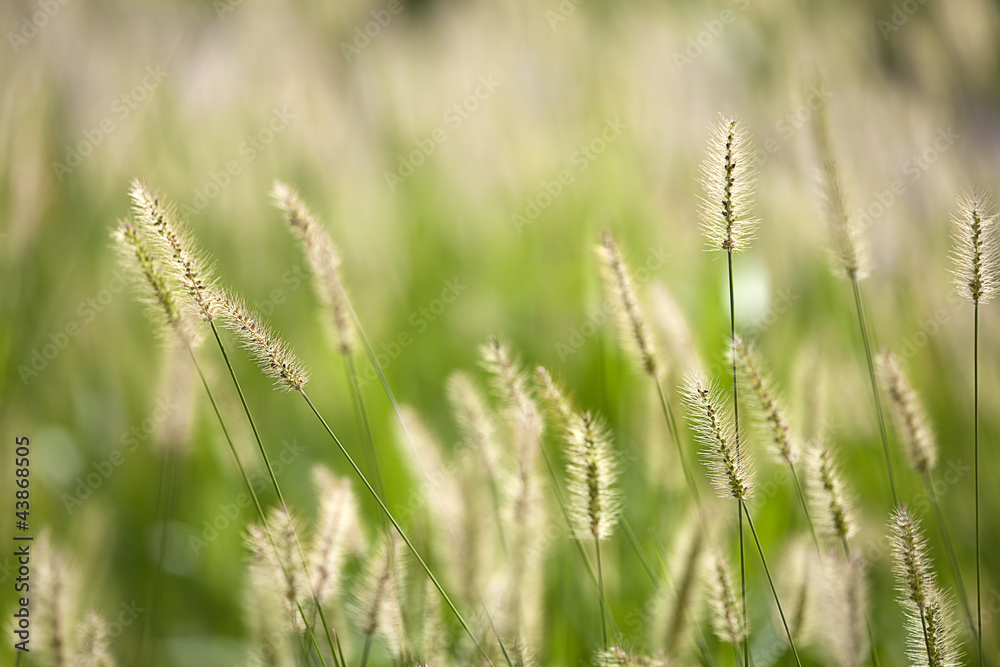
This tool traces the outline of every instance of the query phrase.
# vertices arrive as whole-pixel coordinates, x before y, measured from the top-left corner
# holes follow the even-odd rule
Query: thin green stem
[[[679,437],[675,419],[670,405],[660,382],[654,378],[654,383],[657,389],[662,412],[667,423],[669,430],[676,445],[683,472],[689,488],[696,503],[700,501],[699,491],[687,463],[683,452],[683,448]]]
[[[322,416],[304,390],[300,388],[299,392],[354,471],[390,521],[395,529],[416,559],[423,570],[471,639],[480,653],[489,664],[493,664],[489,656],[479,642],[473,631],[427,565],[390,511],[367,478]]]
[[[360,667],[366,667],[369,656],[372,643],[373,635],[366,635],[365,643],[363,649],[362,655],[360,663]]]
[[[754,538],[762,563],[769,584],[791,649],[797,665],[801,667],[801,662],[799,658],[792,634],[788,626],[777,592],[768,568],[763,550],[751,516],[746,506],[745,502],[741,500],[740,503]]]
[[[894,507],[900,505],[892,460],[888,442],[886,426],[878,391],[873,359],[859,286],[857,278],[852,276],[852,286],[861,336],[863,341],[874,403],[885,457]]]
[[[977,626],[973,618],[972,613],[964,583],[950,536],[931,475],[930,471],[923,473],[923,479],[941,532],[942,538],[951,567],[953,575],[971,635],[976,638],[978,632]]]
[[[211,405],[224,434],[225,438],[256,509],[270,543],[277,553],[274,539],[267,522],[266,516],[244,466],[212,391],[196,358],[193,351],[189,345],[188,350]],[[322,611],[322,607],[314,592],[314,598],[326,631],[332,652],[333,650],[333,643]],[[310,637],[315,645],[315,637],[310,623],[303,610],[299,607],[303,622]],[[318,646],[317,651],[321,664],[325,667],[326,663]],[[279,559],[279,564],[284,572],[286,567]],[[336,654],[334,653],[335,664],[337,661]]]
[[[738,506],[740,564],[742,613],[744,629],[748,627],[748,621],[746,597],[745,550],[743,524],[743,513]],[[735,449],[737,461],[740,457],[740,430],[736,355],[732,354],[732,363],[734,423],[735,428],[734,437]],[[732,251],[730,248],[727,252],[728,268],[728,279],[730,314],[731,349],[735,351],[735,306]],[[744,667],[749,667],[749,631],[743,639]]]
[[[220,336],[216,325],[213,320],[210,324],[216,341],[224,360],[242,405],[270,479],[281,507],[284,511],[288,511],[285,501],[257,427],[236,374]],[[317,595],[310,577],[310,590],[325,631],[331,654],[335,651],[334,643],[323,611],[322,604]],[[292,532],[300,559],[302,560],[303,568],[308,572],[309,566],[297,532],[293,530]]]
[[[976,583],[977,615],[977,648],[980,667],[982,667],[984,659],[982,643],[981,564],[980,500],[979,439],[979,366],[978,362],[979,334],[979,306],[978,299],[974,305],[974,456],[975,498]]]
[[[606,604],[600,541],[595,533],[594,540],[595,546],[598,577],[598,583],[603,644],[604,651],[608,650],[608,640],[606,614]]]
[[[374,442],[363,399],[353,358],[349,353],[343,355],[348,380],[351,387],[353,399],[352,403],[356,412],[356,416],[364,445],[370,473],[373,477],[374,485],[380,496],[385,496],[381,473],[374,446]]]

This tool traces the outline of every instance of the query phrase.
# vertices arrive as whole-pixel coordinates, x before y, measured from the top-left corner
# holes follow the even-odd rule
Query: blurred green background
[[[728,324],[724,257],[705,253],[697,224],[698,165],[717,112],[740,114],[761,149],[756,213],[762,220],[758,241],[736,260],[738,325],[755,336],[793,406],[813,390],[826,395],[828,431],[859,501],[862,549],[883,535],[890,502],[849,287],[831,276],[815,194],[809,103],[827,108],[856,206],[867,211],[876,271],[864,287],[876,338],[904,355],[939,436],[942,464],[971,465],[972,309],[950,296],[949,220],[961,189],[997,183],[1000,145],[1000,5],[985,0],[664,2],[411,0],[126,2],[4,2],[0,118],[0,387],[4,448],[0,476],[0,528],[13,533],[13,438],[32,438],[32,530],[47,524],[83,574],[85,604],[115,619],[123,605],[144,606],[154,576],[158,527],[153,517],[162,463],[156,435],[125,449],[123,436],[152,423],[170,365],[134,299],[121,288],[107,230],[129,211],[127,183],[138,176],[178,204],[221,278],[262,310],[313,370],[312,395],[353,452],[360,451],[342,366],[327,341],[300,254],[269,197],[275,178],[297,185],[342,247],[346,280],[367,334],[386,355],[386,375],[398,399],[415,407],[448,445],[458,438],[444,398],[444,381],[455,368],[479,372],[477,348],[492,333],[510,340],[528,363],[550,366],[582,404],[607,414],[621,450],[645,463],[625,472],[625,511],[652,556],[655,535],[666,543],[686,513],[681,503],[654,504],[653,477],[680,484],[650,387],[621,354],[610,322],[581,337],[604,300],[593,249],[602,228],[612,229],[635,268],[649,262],[683,308],[705,361],[720,373]],[[236,665],[243,656],[244,515],[197,556],[187,544],[242,488],[216,424],[200,394],[192,390],[193,420],[179,476],[162,606],[125,625],[113,645],[122,665],[132,664],[144,621],[156,626],[157,665]],[[281,475],[288,499],[308,518],[316,511],[307,472],[322,460],[344,475],[347,470],[300,401],[276,392],[240,353],[238,369],[268,446],[305,446]],[[998,659],[1000,558],[996,551],[1000,462],[998,306],[982,309],[981,381],[984,500],[984,632],[993,662]],[[561,539],[548,554],[543,664],[581,664],[600,643],[595,597],[570,541]],[[609,603],[626,637],[642,646],[647,634],[636,621],[654,588],[620,534],[607,547]],[[398,445],[392,406],[374,381],[364,389],[393,507],[403,507],[413,486]],[[884,553],[870,567],[872,614],[885,667],[904,664],[902,620]],[[968,470],[942,497],[966,581],[974,582],[972,479]],[[787,483],[755,507],[766,548],[777,556],[788,533],[802,527]],[[777,633],[756,557],[750,564],[757,666]],[[216,354],[200,354],[242,444],[250,441]],[[125,460],[78,505],[64,500],[117,449]],[[895,449],[905,498],[918,499],[924,490]],[[933,521],[925,524],[943,583],[953,585]],[[3,610],[13,604],[11,556],[0,556]],[[811,353],[820,359],[815,371],[797,379],[796,364]],[[436,302],[450,283],[462,286],[453,304]],[[610,126],[602,151],[581,150]],[[3,641],[0,662],[14,664],[9,641]],[[809,664],[828,664],[827,656],[806,650]],[[761,455],[761,480],[778,473]],[[573,169],[572,183],[555,186],[563,169]]]

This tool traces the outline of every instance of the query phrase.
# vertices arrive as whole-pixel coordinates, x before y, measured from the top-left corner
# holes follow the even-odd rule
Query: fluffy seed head
[[[714,550],[710,559],[710,595],[709,599],[712,612],[712,624],[714,633],[722,641],[738,645],[746,634],[746,627],[743,623],[743,618],[738,604],[736,592],[733,586],[733,579],[729,565],[720,552]]]
[[[222,307],[224,323],[241,342],[242,346],[247,350],[267,376],[273,378],[277,387],[284,390],[301,390],[309,380],[309,374],[302,362],[295,356],[286,342],[280,338],[236,295],[219,291],[217,298]]]
[[[718,387],[709,381],[703,373],[698,371],[687,374],[683,390],[683,400],[688,420],[702,449],[701,456],[712,482],[716,487],[721,497],[731,496],[735,499],[746,501],[751,497],[753,489],[753,473],[746,447],[742,447],[738,453],[736,449],[736,433],[732,418],[723,403],[722,394]]]
[[[501,455],[497,441],[497,426],[496,421],[479,389],[467,374],[457,371],[447,381],[447,394],[457,424],[461,432],[463,445],[476,453],[481,459],[487,477],[493,485],[498,484],[501,473],[500,466]]]
[[[614,485],[617,477],[617,467],[611,451],[610,436],[602,421],[589,413],[571,415],[566,435],[566,450],[570,515],[575,536],[580,540],[591,539],[603,540],[610,536],[617,522],[620,509],[620,494]]]
[[[301,243],[314,278],[314,288],[321,302],[329,309],[339,351],[346,356],[354,350],[356,344],[347,293],[340,275],[341,258],[337,246],[293,188],[281,182],[276,182],[273,189],[273,195],[276,206],[284,212],[289,228]]]
[[[81,625],[79,633],[79,654],[77,658],[77,664],[81,667],[114,667],[115,663],[109,649],[109,638],[107,625],[101,617],[94,611],[90,611]]]
[[[721,250],[729,252],[736,252],[747,249],[754,237],[758,221],[750,215],[755,185],[754,174],[753,150],[747,129],[740,120],[720,114],[712,128],[707,153],[700,170],[701,183],[705,191],[701,207],[702,229],[708,243],[709,250]]]
[[[396,533],[384,533],[379,539],[373,553],[368,560],[354,590],[354,600],[348,608],[362,633],[369,637],[379,636],[383,639],[392,653],[399,656],[404,646],[403,616],[400,601],[403,588],[403,554],[400,540]]]
[[[543,421],[537,405],[532,395],[530,383],[519,362],[512,353],[509,345],[492,337],[481,349],[484,366],[493,378],[495,389],[504,405],[504,415],[513,434],[517,459],[522,476],[527,474],[528,470],[534,463],[538,452],[543,431]]]
[[[868,649],[867,620],[867,593],[863,563],[858,554],[853,554],[849,559],[839,558],[828,558],[825,562],[824,590],[825,610],[823,626],[829,650],[839,667],[860,667],[864,662],[864,656]]]
[[[297,522],[285,507],[276,507],[269,512],[267,527],[253,523],[248,529],[246,543],[253,557],[251,568],[254,584],[271,588],[279,599],[289,628],[297,634],[305,630],[299,606],[304,604],[309,593],[309,583],[296,547],[298,529]]]
[[[185,306],[204,321],[211,322],[215,319],[216,306],[211,272],[183,224],[177,216],[173,206],[163,200],[139,181],[133,180],[130,190],[137,225],[148,232],[155,246],[155,256],[162,258],[168,277],[180,285],[182,294],[186,297]]]
[[[632,665],[636,667],[668,667],[669,661],[661,657],[654,657],[637,654],[620,647],[611,647],[604,651],[599,651],[595,656],[593,664],[598,667],[606,667],[609,665]]]
[[[958,646],[957,630],[953,619],[951,599],[937,585],[931,561],[927,553],[926,541],[917,519],[911,517],[904,505],[894,511],[890,520],[891,538],[895,573],[900,602],[907,617],[907,656],[912,664],[921,667],[956,667],[961,664]]]
[[[810,446],[807,453],[806,480],[810,505],[810,514],[818,531],[835,541],[840,542],[848,541],[856,532],[856,524],[853,517],[853,503],[841,479],[834,453],[820,441],[816,440]]]
[[[769,428],[770,438],[775,454],[783,462],[793,466],[798,457],[798,450],[796,439],[791,431],[783,405],[773,388],[771,380],[759,355],[752,345],[737,336],[730,352],[744,372],[742,376],[755,396],[759,415]]]
[[[122,259],[123,266],[133,279],[133,285],[139,300],[147,306],[147,313],[154,324],[154,328],[158,335],[165,340],[185,344],[194,344],[194,334],[190,322],[170,284],[161,262],[157,260],[153,246],[139,228],[128,221],[122,220],[112,234],[115,245]]]
[[[692,634],[689,629],[698,624],[701,613],[702,596],[701,592],[707,553],[707,538],[705,526],[700,523],[700,516],[693,512],[684,523],[676,538],[669,559],[669,570],[672,574],[671,585],[663,585],[658,593],[657,610],[651,627],[654,633],[652,644],[662,649],[666,656],[679,660],[686,654],[691,645]]]
[[[78,582],[75,572],[62,554],[55,548],[47,529],[38,538],[33,550],[35,569],[30,601],[34,645],[52,667],[72,667],[75,650],[75,637],[73,632],[78,606]]]
[[[824,216],[831,245],[831,259],[835,275],[845,275],[849,280],[861,281],[869,275],[871,259],[864,230],[852,211],[846,184],[835,157],[824,106],[817,110],[814,126],[814,136],[819,163],[819,186]]]
[[[1000,277],[1000,249],[997,237],[997,217],[994,212],[990,194],[986,192],[974,192],[960,197],[957,214],[953,217],[954,233],[954,248],[952,252],[954,284],[959,296],[974,304],[987,303],[997,294]]]
[[[887,350],[883,350],[876,359],[877,367],[882,384],[888,395],[891,414],[909,464],[914,470],[922,474],[930,471],[935,467],[937,460],[937,449],[935,438],[926,415],[917,395],[913,389],[896,355]]]
[[[349,481],[335,476],[323,464],[313,467],[312,475],[319,501],[319,515],[309,557],[312,588],[320,602],[325,604],[333,600],[339,591],[341,575],[345,558],[350,553],[360,553],[364,548],[357,502]]]
[[[610,231],[605,230],[602,235],[602,243],[595,249],[601,261],[601,268],[608,300],[613,304],[618,324],[619,333],[622,344],[632,355],[643,370],[657,380],[663,373],[662,362],[659,356],[635,291],[630,271]]]
[[[539,365],[536,369],[536,376],[545,404],[552,419],[559,431],[564,431],[570,427],[574,416],[572,406],[563,389],[546,368]]]

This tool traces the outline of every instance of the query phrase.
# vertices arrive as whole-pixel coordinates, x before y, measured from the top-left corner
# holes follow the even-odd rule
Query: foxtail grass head
[[[319,511],[314,538],[309,555],[309,572],[312,590],[321,604],[327,603],[335,598],[339,592],[341,578],[345,560],[348,555],[360,553],[364,547],[357,501],[348,480],[336,477],[326,466],[318,465],[312,469],[312,477],[319,501]]]
[[[355,333],[350,313],[350,307],[346,290],[340,276],[341,257],[337,246],[293,188],[281,182],[276,182],[273,189],[273,195],[276,206],[283,211],[289,228],[300,242],[314,278],[314,286],[319,299],[329,311],[336,337],[336,343],[340,352],[345,355],[351,354],[356,346]]]
[[[78,610],[79,582],[75,571],[65,557],[54,545],[50,535],[46,529],[39,537],[32,549],[34,556],[34,575],[31,585],[30,610],[33,634],[31,648],[52,667],[71,667],[75,664],[76,646],[75,626]]]
[[[928,419],[919,399],[895,354],[887,350],[883,350],[876,359],[878,372],[883,386],[889,398],[890,412],[910,467],[921,474],[929,473],[937,464],[937,445]]]
[[[552,376],[550,372],[543,366],[537,366],[536,371],[536,376],[543,399],[543,403],[546,407],[552,421],[560,432],[566,431],[571,425],[574,415],[574,409],[563,388]]]
[[[302,633],[305,629],[301,614],[301,608],[305,603],[310,590],[303,563],[298,554],[296,541],[299,530],[295,517],[284,507],[276,507],[271,510],[266,524],[252,524],[248,529],[246,543],[252,554],[251,577],[255,585],[270,589],[281,606],[288,629],[294,633]]]
[[[854,518],[853,501],[842,480],[833,451],[820,440],[816,440],[808,447],[806,461],[806,484],[810,507],[810,514],[818,531],[838,543],[847,543],[855,533],[857,526]]]
[[[668,570],[671,574],[671,585],[662,584],[657,594],[656,604],[651,625],[651,645],[658,647],[664,655],[675,661],[684,662],[692,650],[693,629],[700,623],[703,601],[702,589],[708,552],[708,531],[700,514],[692,512],[681,525],[668,558]]]
[[[601,268],[608,300],[612,303],[616,316],[620,338],[625,349],[629,351],[644,372],[657,380],[663,375],[663,364],[656,347],[634,287],[632,276],[623,256],[610,231],[605,230],[602,235],[602,240],[596,251],[601,262]]]
[[[77,665],[81,667],[115,667],[115,661],[109,649],[109,633],[107,624],[96,612],[90,611],[79,628],[79,653]]]
[[[737,593],[733,583],[733,577],[728,563],[718,550],[712,552],[709,559],[709,600],[712,613],[712,625],[715,636],[722,641],[738,645],[746,635],[746,628],[737,598]]]
[[[217,299],[221,305],[225,324],[237,338],[266,375],[274,380],[277,387],[283,390],[302,390],[309,379],[309,373],[303,364],[294,354],[287,343],[276,334],[236,295],[218,291]]]
[[[863,561],[857,553],[845,558],[827,558],[824,563],[824,592],[825,608],[823,628],[827,647],[838,667],[860,667],[864,662],[864,656],[868,649],[867,621],[868,617],[868,600]]]
[[[724,404],[721,390],[701,372],[697,371],[687,375],[682,392],[687,418],[701,447],[701,457],[708,470],[710,479],[722,497],[730,497],[745,502],[751,497],[754,486],[753,470],[745,447],[737,451],[735,426],[728,409]]]
[[[382,638],[392,654],[397,656],[403,654],[405,643],[402,608],[400,602],[403,589],[403,558],[402,543],[395,532],[382,534],[366,563],[354,590],[354,600],[348,607],[361,633],[370,638],[377,637]]]
[[[618,521],[620,510],[620,494],[615,485],[618,473],[616,464],[611,448],[610,435],[605,425],[596,417],[589,413],[571,415],[566,433],[566,451],[570,516],[574,533],[579,540],[589,539],[602,540],[610,537]]]
[[[733,253],[747,249],[754,238],[758,221],[750,215],[755,187],[753,150],[747,128],[739,119],[720,114],[712,128],[707,153],[700,170],[700,180],[705,192],[701,206],[702,229],[707,241],[709,250],[720,250]]]
[[[743,370],[742,377],[756,399],[756,406],[760,419],[767,425],[769,437],[775,455],[782,462],[793,466],[799,455],[797,440],[790,427],[785,410],[759,354],[751,344],[736,336],[729,354]]]
[[[988,303],[997,293],[1000,279],[1000,249],[997,236],[997,218],[988,192],[974,192],[962,196],[959,200],[958,213],[953,217],[954,233],[954,248],[952,256],[955,267],[953,271],[955,289],[960,296],[975,305]]]
[[[818,180],[824,217],[830,241],[831,262],[836,275],[844,275],[852,281],[861,281],[869,275],[871,260],[866,238],[860,222],[852,211],[848,189],[836,157],[830,134],[829,124],[825,108],[821,106],[816,113],[816,119],[813,125],[815,145],[819,162]]]
[[[121,257],[123,265],[132,278],[134,287],[140,301],[147,306],[147,313],[152,321],[156,332],[162,339],[183,344],[193,344],[196,338],[189,318],[171,284],[162,262],[158,259],[151,241],[139,227],[128,221],[121,221],[112,234],[112,238]]]
[[[911,664],[920,667],[956,667],[961,664],[958,646],[957,630],[953,618],[952,603],[948,595],[938,587],[931,560],[927,553],[927,545],[918,520],[910,514],[904,505],[894,511],[890,521],[891,538],[895,574],[899,599],[907,618],[907,656]]]
[[[215,298],[214,282],[210,268],[177,214],[175,208],[139,181],[133,180],[130,189],[135,218],[139,227],[147,232],[154,245],[155,256],[161,259],[168,278],[176,282],[185,298],[184,303],[196,316],[209,323],[215,319],[217,306]]]

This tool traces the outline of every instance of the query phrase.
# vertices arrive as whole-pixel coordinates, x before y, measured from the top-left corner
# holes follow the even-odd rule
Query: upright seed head
[[[662,364],[635,291],[630,271],[610,231],[605,230],[602,235],[602,243],[595,249],[601,261],[601,268],[608,300],[613,304],[617,319],[620,338],[623,346],[629,350],[643,371],[655,379],[659,379],[663,373]]]
[[[314,288],[322,303],[329,309],[332,322],[337,335],[337,347],[344,356],[352,354],[356,344],[348,297],[340,273],[341,258],[337,246],[293,188],[281,182],[276,182],[273,189],[273,196],[277,207],[285,213],[287,224],[302,246],[314,278]]]
[[[864,662],[864,655],[868,649],[867,620],[867,595],[863,563],[859,554],[854,554],[849,558],[829,558],[825,560],[824,587],[825,613],[823,626],[828,649],[839,667],[860,667]]]
[[[957,630],[953,619],[951,599],[937,585],[931,561],[927,553],[926,541],[917,519],[911,517],[905,506],[900,506],[894,511],[890,521],[892,550],[899,599],[907,618],[907,655],[912,664],[921,667],[956,667],[961,664],[958,646]]]
[[[266,375],[274,379],[277,387],[284,390],[301,390],[309,380],[309,374],[302,362],[294,355],[287,343],[280,338],[236,295],[218,291],[216,297],[222,308],[224,323],[237,338]]]
[[[715,635],[722,641],[738,645],[746,635],[746,630],[733,584],[733,580],[729,565],[720,552],[716,550],[712,554],[710,560],[710,604],[712,611],[712,624]]]
[[[957,213],[953,218],[954,231],[953,236],[955,246],[952,252],[954,285],[959,296],[976,305],[988,303],[997,292],[1000,279],[1000,249],[997,237],[997,217],[994,212],[990,194],[986,192],[974,192],[960,196]]]
[[[252,524],[249,528],[246,542],[254,559],[251,568],[252,576],[256,585],[271,587],[276,592],[290,630],[294,633],[302,633],[305,629],[299,607],[306,602],[309,586],[303,564],[298,555],[296,543],[298,529],[297,522],[286,507],[276,507],[269,512],[267,525]]]
[[[354,602],[348,607],[362,633],[368,637],[380,636],[394,655],[401,655],[405,644],[402,612],[400,601],[403,588],[403,553],[400,540],[396,533],[384,533],[379,539],[373,553],[368,560],[354,590]]]
[[[791,431],[784,408],[774,390],[771,381],[759,355],[752,345],[737,336],[729,353],[743,370],[742,376],[754,395],[760,415],[769,428],[771,443],[779,460],[792,466],[798,458],[798,448],[796,439]]]
[[[609,432],[602,422],[588,412],[571,416],[566,434],[567,482],[570,498],[569,511],[574,533],[579,540],[590,539],[603,540],[610,536],[618,520],[620,509],[620,494],[614,485],[617,477],[617,467],[611,451]]]
[[[863,228],[853,213],[846,184],[837,162],[831,140],[825,106],[817,110],[814,126],[814,138],[819,161],[819,174],[820,190],[824,216],[831,243],[831,260],[836,275],[844,275],[852,281],[861,281],[869,275],[871,260]]]
[[[702,449],[701,456],[708,470],[711,481],[716,487],[721,497],[731,496],[735,499],[745,501],[751,497],[754,485],[752,469],[746,447],[737,452],[735,445],[736,431],[728,411],[724,406],[721,392],[715,384],[710,382],[701,371],[687,374],[683,390],[683,401],[689,422]]]
[[[309,557],[312,588],[321,604],[327,604],[338,596],[345,557],[351,553],[358,554],[365,548],[358,511],[358,503],[348,480],[336,477],[326,466],[318,465],[313,468],[312,475],[319,501],[319,515]]]
[[[447,394],[454,416],[462,435],[463,445],[474,451],[481,460],[487,477],[494,484],[498,484],[501,473],[500,466],[501,455],[497,441],[497,426],[496,421],[479,389],[467,374],[457,371],[447,380]]]
[[[889,398],[890,412],[910,467],[921,474],[927,473],[935,467],[937,460],[937,449],[935,438],[926,415],[917,395],[913,389],[896,355],[887,350],[883,350],[876,359],[879,376]]]
[[[178,298],[170,284],[162,262],[157,260],[153,246],[143,232],[136,226],[128,221],[122,220],[112,234],[115,245],[122,259],[123,266],[133,279],[133,285],[140,301],[147,305],[147,312],[154,324],[156,332],[165,340],[182,344],[192,344],[196,343],[193,329],[190,325],[190,319],[182,309]]]
[[[87,615],[80,627],[79,636],[79,653],[76,664],[80,667],[115,667],[115,662],[109,650],[109,636],[106,622],[95,612],[91,611]]]
[[[168,277],[180,285],[182,294],[186,297],[185,306],[204,321],[211,322],[215,319],[216,306],[211,272],[183,224],[177,216],[173,206],[165,202],[138,180],[133,180],[130,190],[136,220],[141,229],[146,230],[154,243],[155,255],[162,258]]]
[[[520,364],[513,354],[509,345],[492,336],[481,349],[484,367],[492,375],[495,389],[504,405],[504,415],[513,433],[516,457],[522,476],[526,475],[537,457],[543,431],[543,421],[537,405],[531,392],[531,385]]]
[[[701,182],[705,192],[701,207],[702,229],[707,240],[709,250],[721,250],[732,253],[747,249],[754,237],[758,221],[750,215],[755,187],[753,153],[748,131],[743,123],[735,117],[727,117],[720,114],[712,128],[707,153],[700,170]]]
[[[30,614],[33,619],[34,641],[38,651],[51,667],[73,667],[76,650],[72,628],[77,617],[79,584],[75,572],[62,554],[54,546],[50,535],[47,530],[39,536],[35,546],[35,572],[30,600]]]
[[[842,482],[833,452],[817,439],[809,447],[807,451],[806,482],[810,506],[810,514],[819,532],[838,542],[847,542],[856,533],[856,524],[853,517],[853,503]]]

